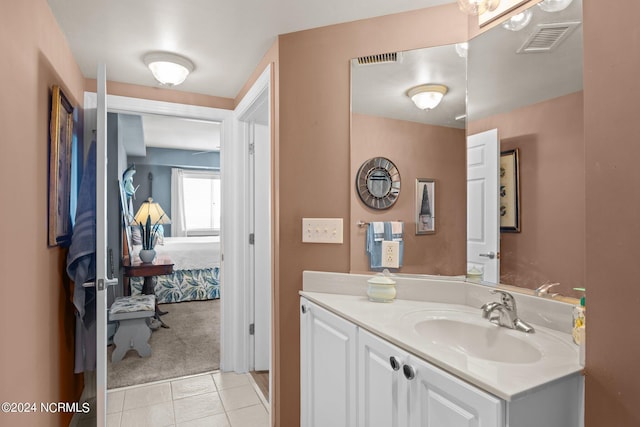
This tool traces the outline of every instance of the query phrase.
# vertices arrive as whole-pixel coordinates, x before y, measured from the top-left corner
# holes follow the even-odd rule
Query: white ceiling
[[[142,124],[144,135],[145,146],[150,147],[166,148],[186,150],[205,151],[220,151],[220,123],[207,121],[154,115],[142,115]]]
[[[301,30],[433,6],[453,2],[448,0],[265,0],[47,0],[69,43],[71,49],[85,77],[95,78],[98,62],[106,63],[108,80],[147,86],[158,86],[141,58],[150,51],[168,51],[185,56],[195,63],[195,70],[177,90],[231,98],[236,96],[278,35]]]

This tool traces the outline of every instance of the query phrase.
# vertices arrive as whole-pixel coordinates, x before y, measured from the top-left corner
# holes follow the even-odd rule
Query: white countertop
[[[573,342],[569,334],[534,324],[536,331],[533,335],[504,328],[499,331],[526,341],[538,350],[542,356],[539,360],[527,363],[508,363],[491,361],[471,356],[460,350],[450,347],[435,345],[419,335],[414,326],[419,313],[425,310],[454,310],[474,320],[489,321],[481,318],[480,309],[466,305],[446,303],[397,299],[390,303],[377,303],[369,301],[366,296],[300,291],[301,295],[311,301],[371,332],[376,335],[466,381],[505,400],[510,401],[543,385],[570,375],[578,374],[583,370],[579,363],[579,348]]]

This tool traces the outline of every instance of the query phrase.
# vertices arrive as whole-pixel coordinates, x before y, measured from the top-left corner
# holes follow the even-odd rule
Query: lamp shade
[[[144,62],[151,71],[155,79],[162,84],[168,86],[174,86],[183,83],[189,74],[193,71],[194,67],[192,62],[186,58],[167,52],[155,52],[145,55]]]
[[[150,222],[152,225],[161,224],[170,224],[171,221],[167,214],[163,211],[162,207],[156,202],[154,202],[152,198],[148,198],[147,201],[143,202],[136,214],[134,218],[136,224],[142,225],[146,225],[147,218],[150,218]]]
[[[448,90],[447,86],[438,84],[428,84],[414,87],[407,91],[407,96],[409,96],[417,107],[424,110],[429,110],[437,107]]]

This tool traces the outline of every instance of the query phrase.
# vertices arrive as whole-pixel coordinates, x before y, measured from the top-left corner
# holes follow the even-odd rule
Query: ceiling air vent
[[[388,63],[394,63],[399,62],[400,58],[400,54],[397,52],[390,52],[392,53],[387,53],[365,56],[356,58],[355,60],[358,65],[370,65]]]
[[[532,53],[549,52],[558,47],[581,23],[579,22],[566,22],[564,23],[538,24],[536,28],[523,44],[517,51],[517,53]]]

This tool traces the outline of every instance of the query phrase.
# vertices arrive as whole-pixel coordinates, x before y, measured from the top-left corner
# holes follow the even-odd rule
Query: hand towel
[[[369,258],[370,264],[370,269],[377,269],[382,268],[382,242],[384,239],[384,231],[385,227],[383,222],[370,222],[367,228],[366,239],[366,252]]]

